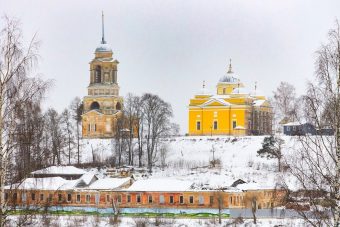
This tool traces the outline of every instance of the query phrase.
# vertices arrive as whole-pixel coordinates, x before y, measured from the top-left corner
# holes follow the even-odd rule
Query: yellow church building
[[[118,118],[122,115],[123,99],[119,94],[119,87],[117,77],[117,67],[119,63],[115,58],[114,60],[112,50],[106,42],[104,36],[104,17],[102,14],[102,39],[100,45],[95,50],[95,57],[90,63],[90,83],[88,87],[88,94],[83,99],[82,131],[83,138],[112,138],[115,134],[115,126]]]
[[[256,86],[254,92],[248,92],[243,84],[238,77],[232,70],[231,61],[226,75],[221,78],[216,86],[217,90],[216,94],[208,94],[203,83],[203,90],[190,99],[189,110],[189,135],[197,136],[200,135],[257,135],[272,134],[272,108],[265,96],[256,90]]]

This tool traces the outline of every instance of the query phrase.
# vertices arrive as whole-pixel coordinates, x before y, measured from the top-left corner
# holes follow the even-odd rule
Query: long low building
[[[5,198],[7,202],[15,207],[37,207],[67,210],[81,210],[85,211],[94,210],[106,212],[131,212],[131,209],[138,213],[146,209],[157,211],[171,209],[175,211],[185,212],[189,209],[192,211],[196,209],[199,214],[204,208],[214,212],[219,209],[232,209],[249,208],[253,206],[255,202],[258,209],[272,208],[281,206],[284,195],[284,191],[279,189],[269,188],[258,189],[250,184],[240,184],[234,187],[229,187],[221,189],[212,189],[206,190],[195,187],[192,182],[175,179],[160,178],[144,179],[135,181],[132,177],[124,178],[104,178],[100,179],[93,174],[86,173],[78,179],[74,180],[68,180],[61,177],[27,178],[22,182],[11,186],[7,186],[5,192]]]

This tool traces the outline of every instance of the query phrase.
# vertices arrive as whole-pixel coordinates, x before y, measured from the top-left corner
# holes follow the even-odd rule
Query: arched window
[[[226,94],[226,88],[223,88],[223,94]]]
[[[90,107],[91,110],[98,109],[100,109],[100,106],[98,102],[93,102]]]
[[[97,65],[95,71],[95,83],[101,83],[101,66]]]
[[[121,106],[120,102],[117,102],[116,107],[117,110],[121,110],[122,106]]]

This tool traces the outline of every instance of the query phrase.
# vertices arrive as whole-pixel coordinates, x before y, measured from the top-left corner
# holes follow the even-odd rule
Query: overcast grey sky
[[[299,93],[303,92],[306,81],[312,79],[314,68],[315,51],[326,38],[327,32],[334,24],[336,18],[340,18],[340,1],[296,0],[275,1],[271,0],[229,0],[221,1],[209,0],[205,1],[191,0],[137,0],[133,1],[125,0],[71,0],[37,0],[33,1],[21,0],[0,0],[0,13],[21,18],[25,38],[30,38],[36,32],[42,43],[40,54],[42,58],[38,72],[43,73],[45,77],[55,79],[55,85],[48,95],[45,106],[52,106],[60,111],[67,106],[75,96],[83,97],[86,93],[86,88],[89,82],[89,62],[94,57],[93,53],[101,38],[101,11],[104,10],[106,39],[113,49],[114,56],[119,62],[118,80],[121,88],[121,95],[125,96],[129,92],[140,94],[151,91],[172,104],[174,115],[174,121],[180,124],[182,134],[187,131],[187,107],[190,98],[201,89],[202,81],[205,80],[208,89],[214,93],[217,81],[226,71],[229,58],[233,59],[233,69],[248,87],[252,88],[257,80],[258,86],[268,97],[281,81],[286,81],[295,85]]]

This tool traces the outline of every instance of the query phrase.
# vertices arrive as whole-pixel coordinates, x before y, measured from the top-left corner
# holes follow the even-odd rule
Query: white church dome
[[[96,48],[95,52],[112,52],[112,50],[110,46],[106,43],[102,43]]]
[[[226,75],[221,78],[220,78],[219,82],[224,83],[239,83],[240,81],[239,77],[232,71],[231,58],[230,61],[229,68]]]

